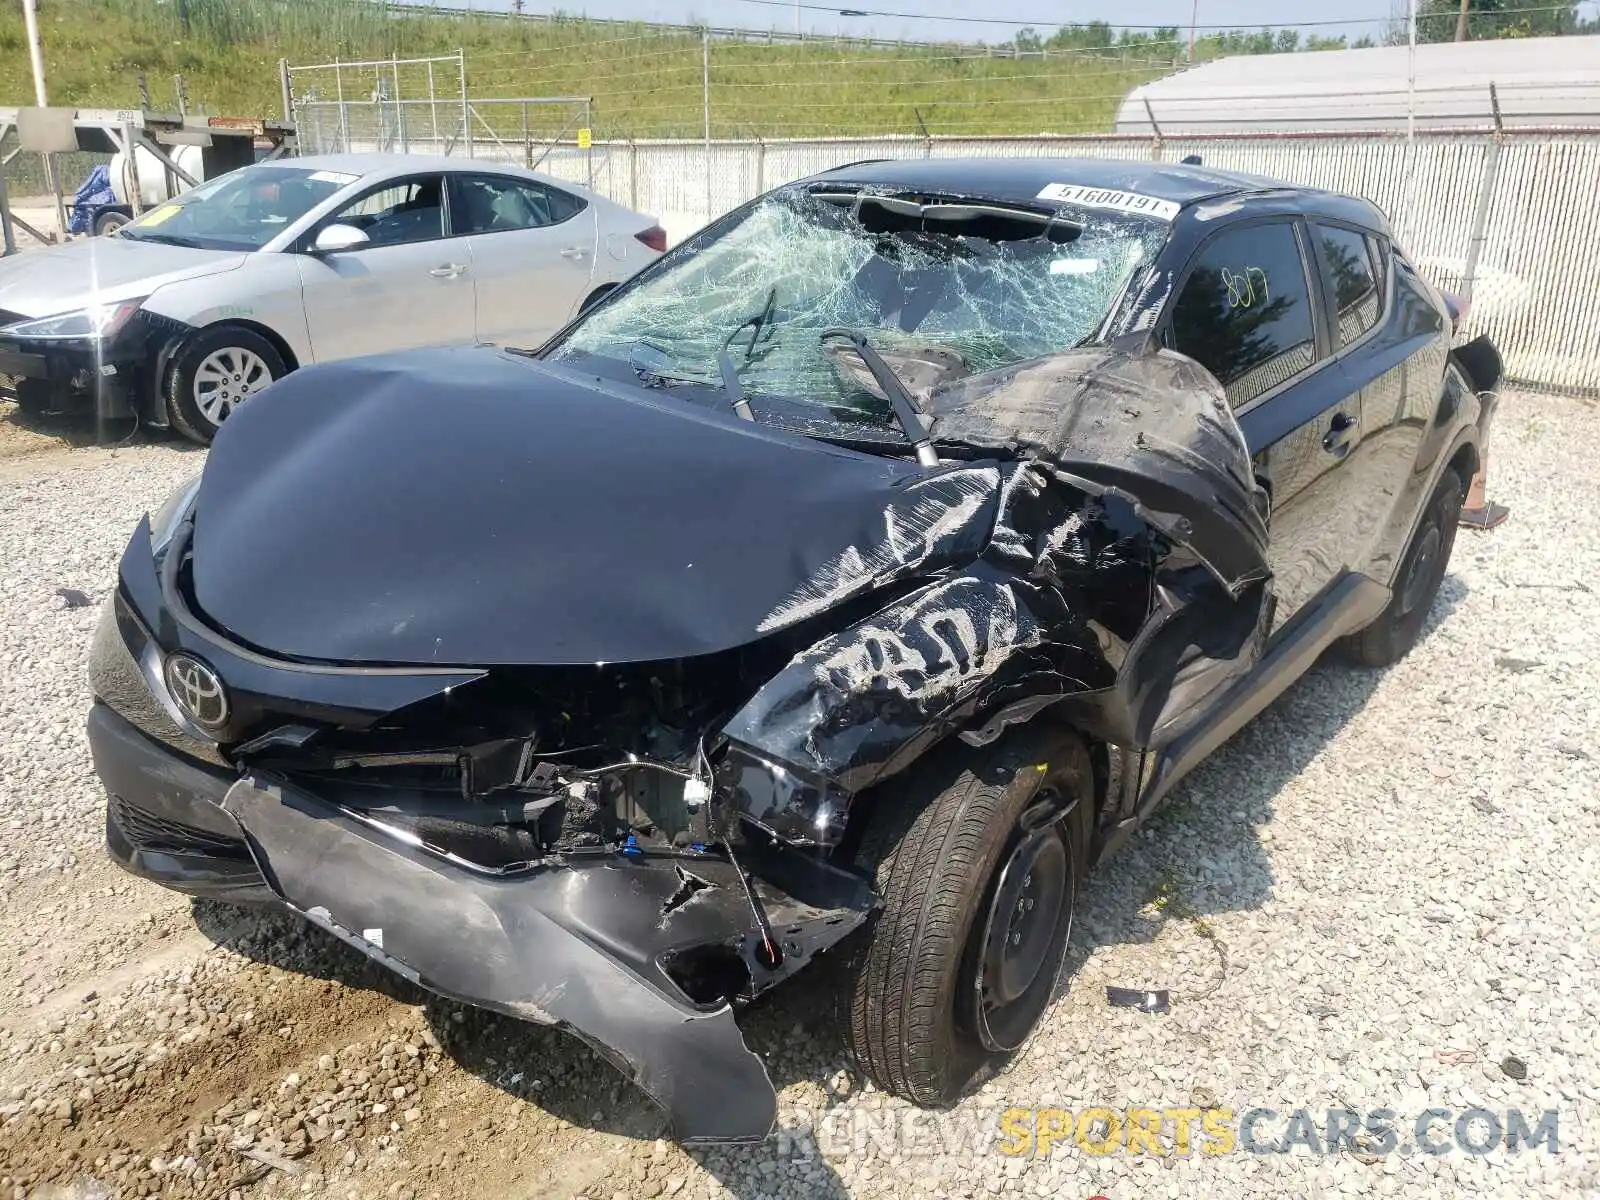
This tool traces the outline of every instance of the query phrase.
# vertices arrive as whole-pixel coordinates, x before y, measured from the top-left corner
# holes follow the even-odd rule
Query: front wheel
[[[234,409],[288,371],[283,358],[268,339],[246,327],[224,325],[203,329],[181,348],[168,374],[166,393],[169,422],[184,435],[201,444],[209,444],[224,421]]]
[[[1089,753],[1076,733],[1043,725],[1024,729],[981,751],[951,743],[911,771],[858,801],[872,806],[858,861],[875,872],[883,907],[845,951],[839,1019],[849,1052],[859,1068],[885,1090],[921,1105],[942,1106],[953,1102],[980,1071],[1024,1045],[1053,998],[1063,965],[1076,901],[1088,863],[1094,796]]]

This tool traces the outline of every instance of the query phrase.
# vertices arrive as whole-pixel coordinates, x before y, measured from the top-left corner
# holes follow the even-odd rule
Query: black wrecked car
[[[201,475],[136,528],[93,648],[90,742],[108,797],[109,852],[130,871],[194,895],[282,905],[434,992],[579,1033],[660,1102],[685,1141],[761,1139],[775,1119],[773,1088],[734,1024],[734,1010],[805,968],[831,971],[840,1032],[861,1068],[888,1092],[936,1106],[1028,1039],[1056,990],[1076,901],[1089,871],[1169,796],[1176,782],[1337,642],[1368,666],[1394,662],[1416,641],[1449,559],[1465,484],[1476,472],[1499,358],[1485,341],[1452,352],[1453,312],[1395,244],[1383,215],[1362,200],[1194,167],[1101,160],[928,160],[853,164],[779,189],[729,214],[613,292],[539,350],[447,349],[341,362],[295,372],[234,413]]]

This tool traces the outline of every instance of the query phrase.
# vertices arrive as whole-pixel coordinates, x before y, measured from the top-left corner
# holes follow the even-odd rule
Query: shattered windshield
[[[1096,332],[1137,266],[1155,258],[1168,227],[1147,217],[1073,210],[1064,214],[977,201],[823,187],[777,191],[754,205],[709,244],[667,263],[590,314],[547,354],[556,360],[580,354],[619,360],[652,382],[690,381],[721,389],[727,384],[719,358],[725,350],[743,393],[820,406],[842,421],[882,420],[889,409],[883,391],[847,340],[830,334],[844,329],[863,334],[920,402],[940,383],[1000,368],[1082,343]]]

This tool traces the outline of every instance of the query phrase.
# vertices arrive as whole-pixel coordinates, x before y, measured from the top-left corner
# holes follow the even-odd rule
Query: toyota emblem
[[[200,726],[215,730],[225,725],[229,715],[229,706],[226,692],[222,682],[213,669],[198,659],[185,653],[174,653],[166,659],[164,667],[165,682],[174,702],[183,714]]]

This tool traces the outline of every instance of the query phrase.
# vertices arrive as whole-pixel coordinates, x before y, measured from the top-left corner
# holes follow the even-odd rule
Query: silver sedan
[[[530,347],[539,345],[586,305],[660,255],[667,237],[657,223],[575,185],[522,169],[473,160],[357,153],[259,163],[218,177],[155,207],[111,237],[89,239],[0,261],[0,391],[33,411],[83,409],[104,418],[135,416],[207,443],[234,407],[297,365],[426,346],[477,342]]]

